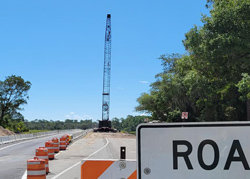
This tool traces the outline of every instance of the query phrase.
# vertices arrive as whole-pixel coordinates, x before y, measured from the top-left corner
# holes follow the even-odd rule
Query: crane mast
[[[117,132],[117,130],[112,128],[111,123],[110,119],[109,121],[110,100],[110,86],[111,66],[111,15],[109,14],[107,14],[106,24],[105,37],[104,56],[104,61],[103,80],[103,84],[102,103],[102,120],[99,120],[99,126],[98,128],[94,128],[94,132]]]
[[[110,84],[111,66],[111,16],[109,13],[107,16],[106,23],[105,38],[104,57],[104,63],[103,78],[103,82],[102,107],[102,121],[107,121],[109,120],[109,116],[110,98]]]

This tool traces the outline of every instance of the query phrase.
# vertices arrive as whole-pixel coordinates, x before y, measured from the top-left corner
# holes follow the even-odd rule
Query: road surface
[[[126,153],[126,159],[136,159],[136,139],[134,135],[125,134],[117,133],[97,133],[89,132],[86,136],[81,138],[70,144],[65,151],[61,151],[56,155],[54,160],[49,160],[49,167],[50,173],[45,177],[48,179],[80,179],[80,168],[82,159],[120,159],[120,147],[125,146],[127,150]],[[35,149],[39,147],[44,146],[45,141],[50,140],[53,136],[48,137],[26,141],[10,145],[0,146],[0,178],[9,179],[22,179],[26,178],[26,174],[27,160],[33,158],[35,154]],[[59,137],[63,134],[55,136],[56,137],[61,138]]]
[[[12,143],[0,145],[0,178],[3,179],[21,179],[23,175],[27,168],[27,160],[33,158],[35,155],[35,149],[45,146],[45,142],[52,139],[54,137],[60,138],[63,134],[64,133],[58,133],[60,134],[55,134],[48,136],[35,139]]]
[[[126,159],[136,159],[136,139],[134,135],[125,134],[117,133],[97,133],[89,132],[88,135],[79,140],[74,143],[69,147],[68,147],[66,151],[62,151],[57,155],[55,160],[49,162],[50,168],[50,172],[46,178],[49,179],[80,179],[80,168],[82,159],[120,159],[120,147],[125,145],[126,149]]]

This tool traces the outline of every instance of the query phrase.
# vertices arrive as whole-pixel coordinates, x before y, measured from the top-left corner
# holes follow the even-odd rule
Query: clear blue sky
[[[104,59],[104,42],[106,15],[111,14],[112,37],[111,74],[110,119],[116,117],[120,118],[129,115],[141,115],[133,110],[137,104],[136,99],[144,92],[148,92],[150,83],[155,82],[155,75],[162,70],[161,62],[157,58],[161,55],[167,53],[185,53],[182,42],[185,33],[189,31],[195,24],[200,25],[201,13],[209,12],[205,7],[206,0],[181,0],[177,1],[155,0],[98,0],[9,0],[0,2],[0,80],[4,80],[6,76],[17,75],[33,83],[29,94],[30,98],[22,113],[27,120],[41,119],[51,120],[78,119],[101,119],[103,63]]]

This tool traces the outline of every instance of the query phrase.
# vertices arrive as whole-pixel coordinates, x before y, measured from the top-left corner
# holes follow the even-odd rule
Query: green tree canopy
[[[22,105],[27,103],[27,99],[29,99],[28,92],[28,91],[31,87],[31,83],[29,81],[25,81],[22,77],[13,75],[12,76],[8,76],[4,81],[0,81],[0,125],[6,126],[6,120],[4,120],[4,116],[7,114],[13,116],[18,113],[17,112],[17,111],[22,109],[21,106]]]
[[[185,34],[186,37],[183,43],[187,51],[186,55],[180,55],[176,54],[170,55],[163,55],[159,58],[162,60],[163,72],[156,75],[157,81],[151,84],[151,88],[150,93],[143,93],[137,100],[139,104],[136,108],[137,111],[144,111],[151,112],[154,119],[165,121],[179,121],[181,112],[189,112],[189,121],[246,120],[247,109],[249,112],[246,101],[249,93],[248,78],[250,70],[250,0],[208,0],[207,5],[210,9],[210,16],[202,15],[203,26],[199,27],[195,26]]]

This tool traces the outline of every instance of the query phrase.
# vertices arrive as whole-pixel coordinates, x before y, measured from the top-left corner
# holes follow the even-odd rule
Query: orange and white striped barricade
[[[69,135],[67,134],[63,135],[66,137],[66,144],[68,147],[69,143]]]
[[[136,179],[137,177],[137,162],[134,160],[82,160],[81,169],[81,179],[114,179],[121,178],[132,179]]]
[[[46,143],[45,141],[45,146],[48,150],[48,156],[49,160],[55,159],[54,158],[54,143],[51,141],[47,141]]]
[[[48,153],[48,149],[44,147],[38,147],[40,148],[36,149],[36,157],[38,157],[40,159],[44,159],[45,161],[46,174],[50,173],[49,172],[49,164]]]
[[[45,161],[44,159],[40,159],[36,157],[34,157],[34,159],[27,160],[27,179],[46,179],[46,172],[45,165]]]
[[[60,150],[65,150],[67,146],[67,138],[64,136],[63,135],[60,139]]]
[[[53,138],[52,139],[51,141],[54,143],[54,153],[58,153],[59,151],[59,139],[55,137]]]

